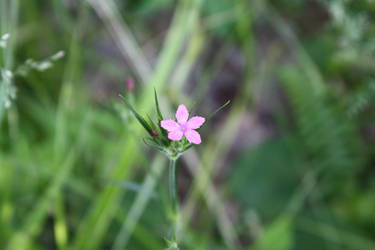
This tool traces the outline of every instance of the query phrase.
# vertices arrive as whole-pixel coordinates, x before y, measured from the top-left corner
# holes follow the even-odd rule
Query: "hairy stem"
[[[170,159],[169,170],[169,190],[170,194],[171,210],[172,231],[172,241],[177,242],[178,220],[179,215],[178,206],[177,186],[176,175],[176,163],[177,159]]]

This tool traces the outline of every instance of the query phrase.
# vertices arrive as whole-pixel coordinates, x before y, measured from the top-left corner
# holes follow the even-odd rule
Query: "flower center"
[[[188,129],[187,123],[181,123],[178,125],[180,125],[180,129],[184,134]]]

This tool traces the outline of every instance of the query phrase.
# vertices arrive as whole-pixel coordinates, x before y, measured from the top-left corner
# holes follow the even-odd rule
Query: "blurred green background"
[[[117,96],[126,93],[126,78],[133,77],[135,82],[134,92],[128,94],[139,113],[155,118],[153,87],[158,91],[164,116],[172,118],[177,105],[183,103],[200,115],[205,116],[230,99],[232,104],[222,111],[201,131],[203,143],[188,151],[178,162],[178,177],[183,225],[181,249],[213,250],[226,249],[272,250],[375,250],[375,128],[374,124],[375,82],[375,0],[269,0],[104,0],[0,0],[0,35],[9,33],[6,47],[0,49],[1,76],[0,93],[0,249],[14,250],[35,249],[162,249],[166,247],[164,238],[168,236],[169,222],[165,211],[168,206],[167,159],[144,145],[142,139],[146,134]],[[60,50],[66,55],[58,61],[50,58]]]

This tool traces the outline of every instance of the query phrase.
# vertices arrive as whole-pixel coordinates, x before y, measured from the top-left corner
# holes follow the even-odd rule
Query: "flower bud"
[[[157,131],[153,130],[151,130],[151,134],[156,137],[158,136],[158,135]]]
[[[133,78],[128,78],[126,82],[126,91],[129,93],[133,92],[134,88],[134,82]]]

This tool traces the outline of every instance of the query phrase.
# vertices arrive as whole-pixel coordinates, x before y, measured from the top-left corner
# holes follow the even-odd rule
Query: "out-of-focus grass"
[[[357,63],[360,54],[371,49],[365,44],[372,37],[360,32],[349,56],[335,47],[317,42],[313,35],[293,30],[300,23],[288,24],[299,18],[288,14],[303,10],[308,3],[263,1],[157,1],[35,1],[1,0],[1,34],[11,32],[10,46],[2,52],[1,65],[9,69],[29,58],[42,58],[61,49],[66,52],[66,58],[45,72],[32,72],[25,78],[16,77],[17,98],[10,109],[5,110],[0,122],[0,240],[3,249],[162,249],[165,245],[164,239],[168,234],[165,164],[163,156],[152,153],[142,143],[143,132],[117,97],[129,75],[134,75],[137,83],[133,101],[140,113],[154,114],[153,89],[157,89],[165,116],[172,117],[176,105],[185,103],[202,115],[210,113],[219,103],[231,98],[231,106],[223,111],[203,131],[203,144],[189,151],[179,162],[181,204],[183,223],[182,249],[372,249],[374,194],[371,168],[373,143],[370,138],[365,142],[359,132],[372,127],[373,116],[361,117],[372,106],[371,83],[373,70]],[[318,36],[327,36],[340,46],[338,34],[349,37],[347,29],[340,33],[340,20],[329,16],[327,28],[319,30]],[[353,8],[373,23],[370,5],[361,0]],[[342,7],[340,1],[330,3],[317,1],[319,9],[312,9],[313,13]],[[259,118],[265,109],[270,113],[269,126]],[[345,6],[347,22],[355,23],[356,16],[348,11]],[[318,57],[312,51],[330,51],[328,55]],[[362,87],[353,88],[353,73]],[[373,64],[374,57],[371,53],[366,59]],[[337,66],[337,57],[347,59]]]

